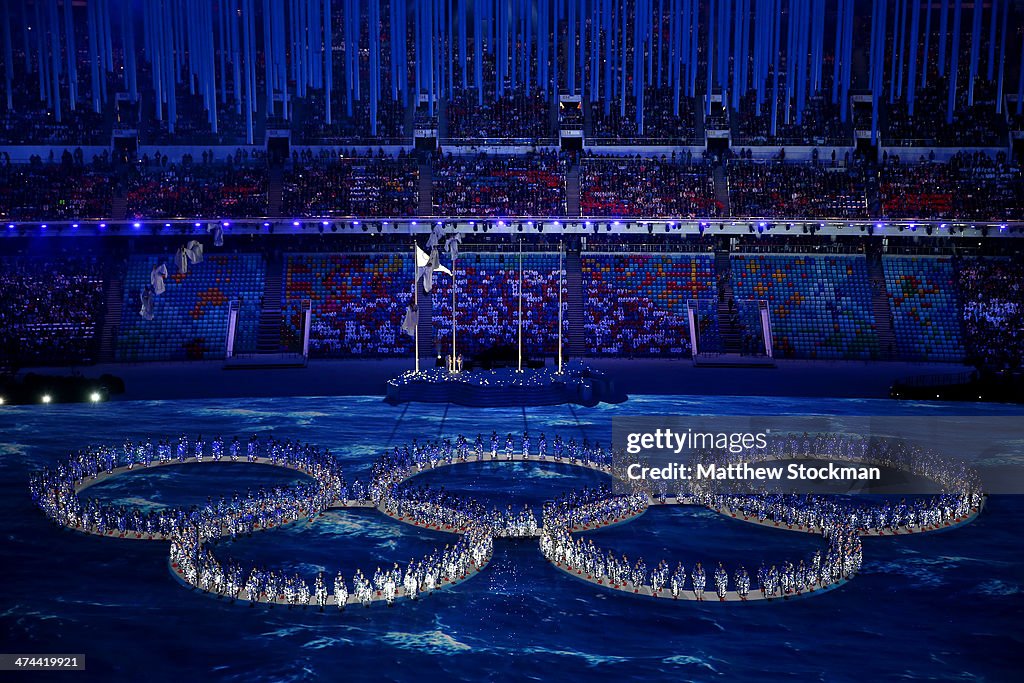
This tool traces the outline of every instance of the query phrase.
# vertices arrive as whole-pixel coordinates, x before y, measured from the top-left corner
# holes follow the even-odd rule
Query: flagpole
[[[522,238],[519,241],[519,280],[518,313],[518,371],[522,373],[522,342],[523,320],[522,304],[523,290],[523,275],[522,252]]]
[[[456,276],[455,278],[457,254],[453,250],[452,257],[452,342],[451,357],[452,371],[456,371],[457,365],[456,360],[457,356],[456,351]]]
[[[419,321],[418,300],[418,280],[417,273],[418,271],[416,249],[416,245],[414,240],[413,244],[414,276],[413,288],[414,294],[414,308],[416,312],[415,321],[414,338],[415,372],[418,374],[420,370],[418,336]]]
[[[562,298],[563,280],[563,255],[564,251],[563,244],[560,240],[559,249],[559,278],[558,301],[558,360],[557,369],[558,374],[562,374],[563,344]]]

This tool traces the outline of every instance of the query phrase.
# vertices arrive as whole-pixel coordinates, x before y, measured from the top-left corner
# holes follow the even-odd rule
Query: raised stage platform
[[[443,368],[407,372],[387,382],[386,401],[395,405],[410,402],[435,403],[449,403],[473,407],[509,407],[571,404],[594,406],[600,403],[621,403],[628,399],[625,393],[617,389],[611,378],[605,374],[580,364],[574,364],[559,373],[552,369],[525,369],[521,372],[511,368],[466,371],[454,374]]]

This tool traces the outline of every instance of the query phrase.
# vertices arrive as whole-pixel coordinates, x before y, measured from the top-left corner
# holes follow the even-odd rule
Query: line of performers
[[[121,448],[106,446],[91,446],[72,453],[66,461],[33,477],[28,484],[33,501],[47,516],[62,525],[95,533],[161,537],[173,535],[188,527],[198,528],[208,538],[226,535],[234,536],[308,517],[313,518],[337,500],[365,496],[364,487],[357,481],[349,488],[339,464],[329,451],[296,442],[252,437],[243,449],[236,437],[226,449],[220,436],[208,445],[200,436],[191,442],[183,434],[173,446],[169,441],[134,443],[126,441]],[[208,499],[204,506],[171,507],[148,511],[93,499],[82,501],[76,491],[77,487],[121,467],[147,467],[154,464],[201,462],[204,458],[237,460],[244,457],[247,461],[266,463],[295,470],[311,477],[313,481],[257,488],[217,499]]]
[[[192,529],[174,536],[171,541],[170,560],[175,571],[188,583],[215,595],[257,603],[283,604],[291,607],[316,605],[322,610],[331,603],[341,610],[350,604],[358,603],[368,607],[373,601],[382,601],[390,606],[400,597],[414,599],[465,579],[483,567],[489,560],[493,551],[493,536],[483,529],[471,529],[456,542],[418,560],[411,560],[404,568],[396,563],[388,570],[377,569],[370,579],[359,569],[348,584],[340,571],[332,577],[320,571],[311,583],[299,574],[245,565],[233,560],[219,561],[206,546],[202,537]]]
[[[682,598],[687,586],[696,600],[704,600],[708,582],[708,572],[699,561],[688,572],[681,561],[672,570],[669,561],[662,560],[650,570],[644,559],[632,561],[625,555],[618,557],[611,551],[600,548],[593,540],[574,537],[570,534],[569,517],[558,518],[557,510],[552,509],[546,518],[540,541],[541,551],[547,559],[603,585],[631,592],[676,599]],[[832,585],[855,574],[862,567],[863,551],[859,535],[848,526],[835,522],[823,530],[827,543],[825,557],[817,550],[811,558],[794,563],[787,560],[780,565],[763,566],[756,572],[756,589],[766,598],[790,596]],[[736,599],[747,600],[751,589],[751,577],[744,565],[739,565],[731,575],[720,561],[711,575],[714,593],[719,600],[726,600],[730,589],[730,578]],[[621,512],[621,502],[613,498],[606,501],[605,520],[615,519]]]

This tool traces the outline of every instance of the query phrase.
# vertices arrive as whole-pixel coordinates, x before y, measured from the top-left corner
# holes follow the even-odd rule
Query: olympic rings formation
[[[742,521],[822,535],[826,546],[798,564],[786,562],[756,571],[757,587],[751,592],[751,576],[742,565],[731,576],[720,563],[712,575],[718,602],[732,603],[801,597],[831,590],[845,583],[859,570],[864,556],[860,537],[942,530],[974,520],[985,502],[974,470],[904,444],[827,435],[776,438],[767,450],[726,457],[728,462],[791,459],[826,459],[888,466],[929,478],[941,486],[943,494],[914,504],[851,505],[826,497],[771,493],[729,493],[710,484],[685,482],[670,496],[664,485],[657,491],[628,478],[621,458],[595,444],[555,441],[549,454],[543,434],[532,452],[529,435],[523,434],[517,450],[510,434],[501,458],[495,433],[488,453],[479,436],[474,447],[465,439],[407,446],[377,458],[365,488],[358,480],[349,485],[331,452],[295,442],[251,438],[248,443],[201,440],[136,444],[127,441],[122,449],[96,445],[76,452],[66,462],[31,479],[32,499],[49,518],[67,528],[100,536],[170,541],[169,566],[176,580],[212,595],[260,603],[343,608],[349,604],[412,598],[457,584],[480,572],[491,558],[495,537],[537,537],[542,554],[557,568],[577,578],[636,596],[703,601],[708,573],[699,562],[690,571],[662,560],[650,571],[642,559],[632,563],[572,534],[634,519],[653,505],[699,505]],[[317,575],[311,587],[304,577],[217,560],[210,544],[306,519],[312,523],[329,508],[374,507],[398,521],[461,535],[458,542],[405,567],[376,572],[370,579],[357,570],[350,588],[344,577]],[[90,486],[135,469],[205,462],[247,462],[283,468],[306,475],[312,481],[264,488],[190,508],[168,508],[143,514],[142,509],[80,501],[79,494]],[[544,506],[541,525],[527,508],[520,513],[489,510],[472,500],[406,485],[414,476],[430,470],[475,461],[563,463],[600,472],[628,486],[628,493],[615,494],[606,486],[574,492]]]

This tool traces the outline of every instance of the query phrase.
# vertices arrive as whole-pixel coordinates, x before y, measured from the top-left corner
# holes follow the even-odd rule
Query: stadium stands
[[[410,157],[382,157],[313,159],[311,154],[308,162],[297,163],[285,174],[282,212],[289,216],[317,217],[324,216],[400,217],[415,215],[418,197],[418,172],[416,162]]]
[[[708,254],[677,254],[643,253],[619,254],[590,253],[583,256],[586,345],[589,353],[597,355],[626,356],[680,356],[690,353],[689,328],[686,310],[688,299],[717,299],[713,256]]]
[[[102,315],[104,284],[101,263],[93,257],[60,255],[46,258],[34,258],[9,256],[0,258],[0,354],[3,358],[0,365],[70,365],[95,360],[97,335]]]
[[[91,218],[105,218],[111,215],[114,182],[106,167],[99,163],[87,166],[76,162],[40,163],[25,165],[6,165],[0,168],[0,219],[15,220],[67,220]]]
[[[202,262],[191,265],[186,274],[178,274],[168,265],[173,274],[167,279],[165,292],[156,297],[153,320],[146,320],[139,315],[140,291],[150,284],[151,270],[161,263],[170,261],[166,254],[136,254],[129,258],[124,279],[124,303],[116,356],[121,361],[184,360],[216,359],[225,357],[229,301],[237,299],[241,304],[235,343],[235,353],[250,353],[255,350],[256,330],[264,290],[265,268],[263,256],[259,254],[207,254]]]
[[[686,163],[664,157],[657,158],[605,157],[589,157],[584,160],[581,173],[581,213],[586,216],[619,217],[637,216],[660,217],[711,217],[720,215],[722,206],[716,201],[710,165],[702,163]]]
[[[694,142],[697,138],[695,127],[695,103],[693,98],[680,96],[678,116],[674,114],[674,88],[645,87],[644,113],[644,129],[642,135],[637,124],[637,99],[631,95],[626,96],[624,116],[619,101],[611,103],[606,113],[603,101],[590,104],[592,126],[592,138],[602,144],[677,144]]]
[[[899,355],[909,360],[961,361],[964,356],[955,285],[955,275],[952,260],[947,257],[886,257],[882,260]]]
[[[248,166],[229,164],[195,164],[187,157],[180,165],[172,164],[150,169],[141,165],[128,181],[127,196],[127,211],[130,218],[194,217],[201,218],[257,217],[268,214],[267,169],[261,165]]]
[[[414,341],[400,331],[403,314],[411,299],[412,269],[412,254],[328,253],[324,254],[289,254],[286,263],[283,337],[286,347],[297,348],[302,338],[301,321],[302,299],[310,299],[312,308],[310,352],[313,357],[382,357],[411,353]]]
[[[522,87],[496,98],[491,94],[486,94],[481,104],[475,88],[459,90],[447,104],[448,138],[458,140],[531,140],[552,138],[550,101],[537,88],[526,93]]]
[[[474,156],[447,156],[437,158],[434,165],[433,213],[438,215],[512,217],[517,216],[561,216],[566,214],[566,194],[565,185],[566,163],[563,157],[553,154],[546,153],[515,156],[498,156],[482,154]]]
[[[962,302],[962,317],[966,349],[971,362],[996,370],[1019,369],[1024,361],[1024,269],[1020,259],[1003,258],[991,259],[969,258],[961,261],[957,270],[958,291]]]
[[[795,164],[779,162],[761,163],[735,161],[730,163],[728,171],[729,193],[732,215],[739,216],[784,218],[798,216],[807,217],[859,218],[867,217],[867,202],[863,177],[860,167],[836,168],[815,164]]]
[[[457,281],[456,350],[465,358],[472,358],[487,350],[502,346],[516,348],[518,343],[518,307],[519,259],[516,253],[464,253],[458,257],[455,273]],[[558,255],[553,253],[523,252],[523,357],[550,356],[557,353],[558,325]],[[435,344],[439,355],[448,355],[451,349],[451,321],[452,301],[451,278],[439,274],[435,277],[432,297],[435,326]],[[568,303],[563,298],[563,307]]]
[[[872,309],[866,259],[859,255],[798,256],[775,254],[735,254],[731,260],[732,285],[737,299],[764,299],[769,303],[775,355],[781,357],[819,359],[861,358],[868,359],[878,356],[878,341]]]

